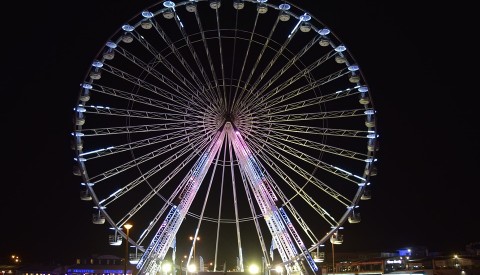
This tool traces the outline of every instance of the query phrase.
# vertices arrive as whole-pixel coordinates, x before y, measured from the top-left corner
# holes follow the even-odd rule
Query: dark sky
[[[362,222],[345,228],[346,240],[339,250],[350,251],[391,251],[400,247],[422,245],[433,251],[460,251],[467,243],[480,241],[478,197],[479,181],[477,176],[480,133],[478,126],[477,76],[471,77],[476,65],[473,60],[477,48],[465,28],[474,26],[472,17],[467,16],[470,9],[459,4],[436,4],[431,7],[411,1],[356,1],[328,3],[309,0],[298,3],[333,30],[349,48],[361,66],[370,87],[378,114],[378,130],[380,135],[379,172],[373,183],[372,199],[362,206]],[[90,221],[92,208],[79,200],[78,180],[71,173],[73,153],[70,149],[70,133],[73,129],[72,116],[78,88],[92,60],[106,39],[124,22],[154,1],[101,1],[85,0],[36,2],[27,5],[17,2],[9,9],[3,8],[2,25],[2,80],[0,84],[2,99],[2,130],[1,191],[0,263],[8,254],[17,253],[26,261],[55,261],[98,253],[123,253],[98,242],[95,236],[98,229]]]

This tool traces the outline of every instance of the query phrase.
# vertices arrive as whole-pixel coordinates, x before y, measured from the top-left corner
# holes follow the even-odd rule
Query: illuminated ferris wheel
[[[74,174],[81,177],[81,199],[93,202],[93,224],[106,224],[111,233],[109,244],[119,246],[126,237],[131,250],[138,253],[135,264],[141,274],[151,274],[159,269],[162,261],[175,259],[175,253],[188,253],[188,263],[198,257],[213,262],[212,270],[220,270],[227,256],[236,259],[236,269],[241,272],[254,255],[263,258],[266,268],[281,263],[288,274],[317,272],[318,250],[327,242],[342,243],[343,237],[340,230],[344,224],[360,222],[360,201],[370,198],[370,177],[376,175],[375,158],[377,147],[376,116],[368,86],[358,65],[348,49],[332,31],[307,11],[287,1],[261,0],[164,1],[147,8],[120,27],[105,43],[82,82],[74,112],[73,148],[75,152]],[[135,224],[129,235],[121,229],[127,223]],[[201,234],[203,243],[195,249],[196,240]],[[196,237],[190,242],[184,242],[189,235]]]

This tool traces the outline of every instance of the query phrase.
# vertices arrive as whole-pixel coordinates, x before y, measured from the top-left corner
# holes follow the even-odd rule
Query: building
[[[357,274],[377,274],[410,275],[414,274],[423,275],[480,275],[480,255],[476,255],[466,252],[448,255],[439,253],[429,253],[425,247],[411,247],[411,248],[398,249],[396,253],[381,253],[377,256],[371,254],[367,257],[363,254],[356,254],[348,253],[345,255],[334,255],[339,259],[334,262],[327,258],[322,266],[322,274],[327,274],[331,275],[336,274],[352,275]]]
[[[468,245],[466,251],[454,254],[450,253],[430,253],[426,247],[411,247],[399,249],[395,252],[361,253],[336,253],[333,257],[327,253],[322,254],[322,261],[318,261],[317,264],[323,275],[376,275],[380,274],[399,275],[480,275],[480,251],[477,243]],[[0,275],[119,275],[124,274],[125,265],[122,258],[111,255],[95,255],[86,259],[77,259],[74,264],[66,265],[30,265],[26,264],[0,265]],[[126,275],[136,275],[137,271],[135,265],[128,263]],[[275,270],[267,270],[264,275],[270,275]],[[182,274],[178,268],[176,274]],[[212,273],[205,270],[200,273]],[[226,273],[230,273],[227,269]]]
[[[99,256],[95,255],[87,259],[77,259],[75,264],[68,266],[65,271],[65,275],[107,275],[124,274],[125,265],[123,259],[116,256],[110,255],[103,255]],[[133,274],[135,267],[128,262],[127,267],[126,274]]]

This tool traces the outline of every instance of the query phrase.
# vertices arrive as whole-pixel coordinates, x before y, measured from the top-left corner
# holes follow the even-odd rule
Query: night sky
[[[337,251],[389,251],[408,246],[425,246],[431,251],[462,251],[467,243],[480,241],[478,195],[480,181],[477,176],[480,133],[478,126],[477,76],[472,77],[476,65],[473,61],[477,48],[465,28],[474,26],[473,18],[468,16],[470,8],[457,4],[453,7],[438,3],[431,7],[411,1],[392,2],[378,1],[357,1],[325,3],[321,0],[294,1],[330,27],[349,48],[361,67],[369,85],[378,115],[378,131],[380,135],[380,150],[377,156],[379,173],[373,181],[372,199],[362,205],[362,223],[345,226],[345,242]],[[10,254],[18,254],[26,262],[53,262],[102,253],[122,255],[121,249],[110,246],[95,236],[100,229],[91,223],[91,206],[79,200],[78,179],[71,173],[73,152],[70,148],[70,133],[73,128],[72,116],[79,85],[102,44],[120,25],[155,1],[101,1],[85,0],[81,1],[45,1],[26,5],[17,1],[11,8],[2,10],[2,79],[0,83],[2,128],[1,192],[0,263]]]

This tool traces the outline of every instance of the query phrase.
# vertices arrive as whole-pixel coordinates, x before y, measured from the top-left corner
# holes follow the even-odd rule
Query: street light
[[[193,254],[194,264],[196,264],[196,257],[195,259],[196,255],[195,257],[196,253],[195,255],[196,247],[196,241],[199,241],[200,239],[200,238],[198,235],[195,239],[196,240],[193,243]],[[194,239],[194,238],[195,237],[191,236],[188,238],[193,241]]]
[[[127,269],[128,253],[128,247],[129,235],[129,231],[133,226],[133,225],[126,223],[128,224],[124,224],[124,228],[126,229],[126,237],[125,250],[124,267],[124,275],[128,274],[127,273]]]
[[[188,264],[187,271],[190,273],[195,273],[197,270],[197,268],[195,264],[190,264],[189,266]]]
[[[15,255],[11,255],[11,259],[14,264],[19,264],[21,261],[19,257],[20,256]]]
[[[278,265],[275,267],[275,272],[276,270],[277,274],[281,274],[282,275],[283,273],[283,267],[282,265]]]
[[[165,275],[168,275],[172,270],[172,264],[169,262],[163,262],[162,265],[162,270]]]
[[[456,253],[454,256],[454,266],[455,268],[459,268],[460,267],[459,262],[458,256]]]
[[[332,250],[332,273],[335,274],[335,261],[334,246],[334,242],[331,242]]]
[[[261,271],[259,266],[256,264],[251,264],[248,268],[249,273],[252,274],[257,274],[261,272],[259,271]]]
[[[335,232],[330,236],[330,240],[332,247],[332,272],[334,275],[336,271],[335,260],[334,245],[337,244],[342,244],[343,242],[343,235],[342,235],[337,232],[339,231]]]

